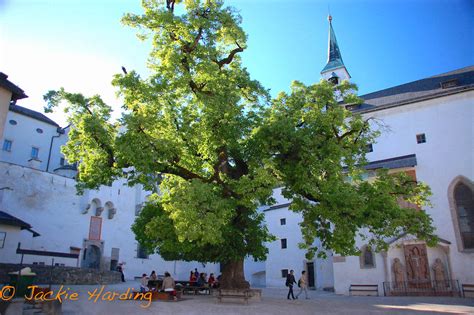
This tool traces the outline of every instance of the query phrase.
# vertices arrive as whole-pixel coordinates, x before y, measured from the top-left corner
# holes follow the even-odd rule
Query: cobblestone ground
[[[146,301],[103,301],[99,298],[97,302],[89,299],[88,291],[92,292],[96,289],[100,290],[100,286],[69,286],[71,292],[77,292],[79,296],[77,301],[64,300],[62,308],[65,315],[80,314],[125,314],[129,315],[136,314],[207,314],[270,314],[274,315],[283,314],[287,315],[308,314],[380,314],[384,313],[395,314],[474,314],[474,299],[439,297],[356,297],[340,296],[332,293],[317,291],[309,291],[310,300],[302,299],[287,301],[285,289],[263,289],[262,302],[251,302],[247,305],[227,303],[218,303],[214,297],[208,296],[190,296],[186,295],[184,301],[174,302],[159,301],[150,303]],[[106,286],[102,294],[108,291],[121,293],[130,288],[139,288],[138,282],[130,281],[122,284]]]

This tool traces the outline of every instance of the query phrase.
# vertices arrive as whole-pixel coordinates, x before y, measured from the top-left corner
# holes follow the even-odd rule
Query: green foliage
[[[143,1],[144,11],[142,15],[128,14],[122,19],[125,24],[139,29],[139,38],[151,38],[153,46],[148,63],[152,74],[145,79],[134,71],[115,75],[113,83],[124,100],[122,119],[116,124],[110,122],[111,109],[97,96],[89,98],[62,90],[49,92],[45,96],[50,110],[64,100],[71,125],[70,140],[63,150],[69,162],[79,162],[78,189],[95,188],[110,184],[119,177],[125,178],[129,185],[140,184],[152,194],[132,227],[138,241],[151,252],[156,252],[168,260],[195,260],[203,262],[233,262],[248,256],[264,260],[267,253],[265,243],[275,240],[264,225],[264,215],[256,210],[260,204],[272,204],[272,190],[281,183],[285,196],[293,199],[292,209],[303,214],[302,230],[309,257],[323,249],[331,249],[343,255],[356,251],[354,238],[364,229],[373,234],[373,242],[382,247],[386,238],[409,232],[427,240],[433,240],[430,219],[424,212],[398,206],[397,197],[423,205],[427,200],[429,190],[425,186],[407,181],[403,176],[391,176],[382,172],[374,182],[362,181],[366,144],[374,141],[378,134],[370,130],[369,123],[340,105],[337,97],[347,103],[356,103],[360,100],[350,92],[356,88],[346,82],[336,87],[325,81],[308,87],[298,82],[293,83],[291,94],[281,93],[270,105],[268,92],[242,67],[239,54],[246,48],[246,36],[240,25],[240,16],[232,9],[223,7],[222,1],[156,1]],[[322,248],[314,247],[315,237],[321,240]],[[180,15],[176,14],[174,6],[181,2]]]
[[[306,249],[308,259],[316,255],[325,256],[324,250],[330,250],[343,255],[352,255],[357,253],[356,236],[368,234],[369,242],[376,246],[378,250],[386,249],[388,239],[407,233],[412,234],[426,240],[432,245],[436,242],[430,217],[424,211],[416,211],[412,208],[400,206],[399,201],[404,200],[420,206],[427,205],[430,191],[426,185],[415,182],[404,174],[389,175],[386,170],[380,170],[374,181],[363,180],[366,145],[374,142],[379,133],[370,129],[370,119],[364,120],[361,116],[350,112],[340,105],[336,96],[342,99],[344,103],[356,104],[360,102],[352,92],[356,87],[346,82],[336,86],[323,80],[318,84],[306,86],[299,82],[293,82],[291,94],[281,93],[274,102],[271,112],[259,133],[261,140],[261,150],[272,156],[272,164],[275,172],[284,186],[284,196],[294,200],[291,209],[301,213],[303,218],[301,225],[304,241],[299,247]],[[321,246],[317,247],[314,239],[320,239]]]

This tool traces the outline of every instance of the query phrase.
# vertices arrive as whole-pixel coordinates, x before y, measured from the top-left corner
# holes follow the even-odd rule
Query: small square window
[[[285,238],[286,239],[281,239],[281,247],[282,249],[286,249],[287,247],[287,239]]]
[[[35,147],[32,147],[31,154],[31,158],[34,159],[38,159],[39,155],[39,148]]]
[[[281,226],[282,225],[286,225],[286,218],[281,218],[280,221]]]
[[[422,134],[417,134],[416,136],[417,142],[418,144],[425,143],[426,143],[426,136],[423,132]]]
[[[282,268],[281,273],[282,278],[286,278],[288,275],[288,269],[283,269]]]
[[[3,145],[3,150],[6,151],[10,152],[12,147],[12,141],[10,140],[5,139]]]
[[[367,144],[365,151],[368,153],[373,152],[373,144],[369,143],[371,144]]]

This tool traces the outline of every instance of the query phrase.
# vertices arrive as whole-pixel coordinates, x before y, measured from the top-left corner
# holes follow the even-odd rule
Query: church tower
[[[342,58],[336,38],[335,33],[332,26],[332,16],[330,15],[328,16],[329,26],[328,54],[328,58],[326,66],[322,69],[321,74],[322,78],[332,82],[338,84],[344,80],[349,80],[350,76],[343,62]]]

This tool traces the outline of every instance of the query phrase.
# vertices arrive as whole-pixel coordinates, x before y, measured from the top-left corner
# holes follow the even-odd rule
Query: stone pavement
[[[146,300],[140,301],[124,301],[116,299],[115,301],[105,301],[101,299],[107,291],[120,293],[124,292],[129,288],[139,288],[138,282],[130,281],[125,283],[105,286],[100,298],[95,303],[93,297],[90,301],[88,292],[100,292],[101,286],[69,286],[65,287],[69,293],[78,292],[78,301],[65,300],[62,307],[64,315],[123,314],[185,314],[189,315],[198,314],[243,314],[247,315],[254,314],[284,315],[315,314],[380,314],[384,313],[395,314],[474,314],[474,299],[442,297],[356,297],[342,296],[327,292],[317,291],[309,291],[310,299],[305,301],[303,295],[297,300],[286,300],[286,289],[263,289],[262,302],[251,302],[247,305],[226,303],[217,303],[215,298],[210,296],[185,296],[185,300],[178,302],[171,302],[159,301],[150,303]],[[53,289],[59,289],[55,285]]]

